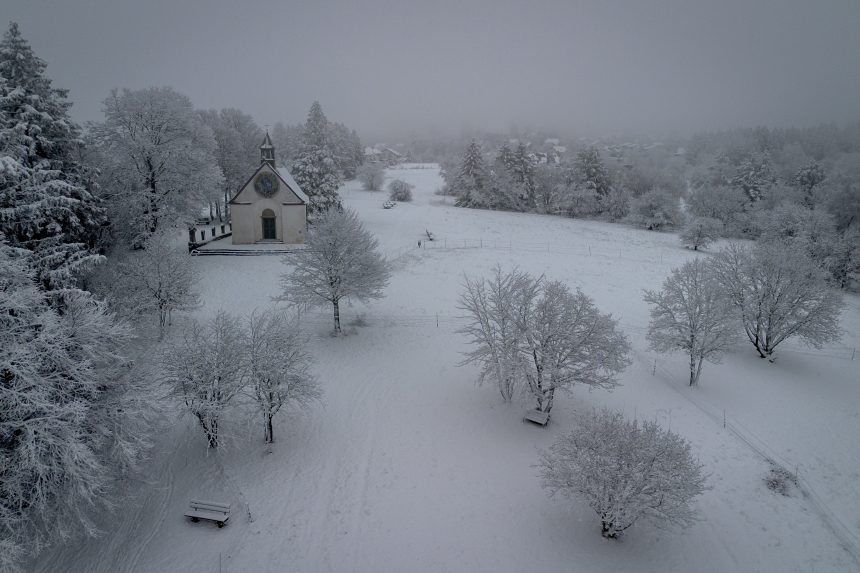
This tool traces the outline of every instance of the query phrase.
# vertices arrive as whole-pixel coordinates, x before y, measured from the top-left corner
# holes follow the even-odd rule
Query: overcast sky
[[[860,120],[860,0],[584,0],[513,2],[502,0],[307,0],[303,2],[236,0],[0,0],[0,16],[17,21],[38,55],[48,62],[48,73],[57,87],[69,88],[76,120],[100,120],[101,102],[113,87],[171,86],[188,95],[199,108],[239,107],[262,124],[303,121],[311,102],[318,98],[329,118],[356,128],[365,139],[406,137],[431,130],[455,133],[464,127],[505,130],[514,125],[553,128],[564,134],[684,134],[697,130],[759,125],[785,126]]]

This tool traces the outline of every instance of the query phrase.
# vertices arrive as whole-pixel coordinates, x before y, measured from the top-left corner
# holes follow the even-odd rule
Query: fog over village
[[[331,571],[860,572],[860,66],[860,5],[850,0],[488,2],[369,2],[0,0],[0,572]]]

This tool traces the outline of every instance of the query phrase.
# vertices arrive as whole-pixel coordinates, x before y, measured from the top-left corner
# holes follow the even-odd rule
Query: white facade
[[[285,169],[276,169],[268,162],[264,161],[255,173],[230,201],[233,245],[251,244],[263,241],[274,241],[293,244],[305,242],[307,197]],[[266,187],[259,185],[264,180],[270,186]]]

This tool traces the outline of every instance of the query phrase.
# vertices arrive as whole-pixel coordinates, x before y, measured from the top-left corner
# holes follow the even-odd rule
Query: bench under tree
[[[549,423],[550,414],[536,409],[526,411],[523,417],[523,422],[528,421],[545,427]]]
[[[223,527],[224,523],[229,519],[231,511],[231,505],[215,502],[191,499],[190,502],[190,508],[184,515],[190,517],[192,522],[197,522],[201,519],[215,521],[219,528]]]

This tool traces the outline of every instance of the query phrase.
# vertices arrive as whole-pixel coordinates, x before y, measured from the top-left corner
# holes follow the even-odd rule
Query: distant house
[[[371,163],[382,163],[386,165],[391,166],[401,163],[404,159],[403,155],[397,151],[387,146],[377,146],[375,147],[366,147],[364,151],[365,161]]]
[[[286,168],[275,168],[274,148],[267,132],[261,148],[261,164],[230,201],[233,244],[250,244],[262,242],[304,243],[307,225],[306,216],[306,207],[309,200]]]

